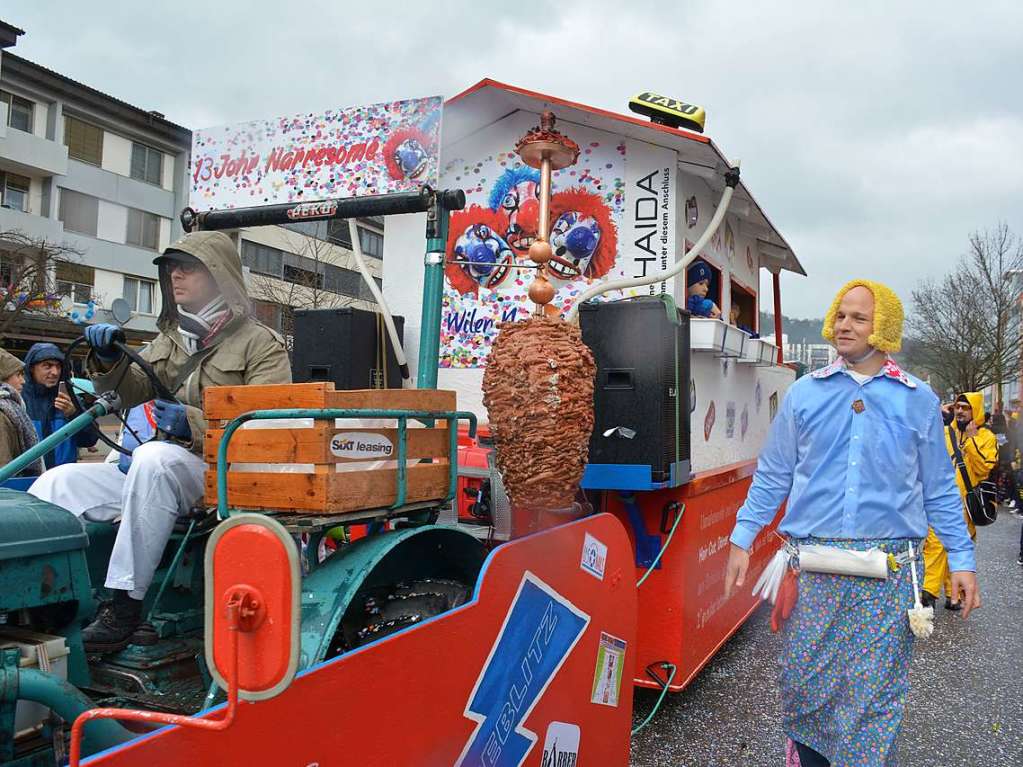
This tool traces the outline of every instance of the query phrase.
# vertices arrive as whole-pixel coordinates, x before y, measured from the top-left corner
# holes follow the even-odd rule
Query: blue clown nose
[[[568,235],[566,239],[566,246],[570,252],[577,257],[581,257],[590,255],[597,245],[597,239],[595,235],[589,228],[582,227],[573,229]]]
[[[488,274],[492,271],[494,264],[494,256],[491,250],[485,245],[480,243],[473,246],[469,249],[468,259],[472,264],[476,271],[483,274]]]
[[[419,165],[420,159],[420,154],[415,150],[408,148],[401,148],[397,152],[401,166],[405,171],[412,170]]]

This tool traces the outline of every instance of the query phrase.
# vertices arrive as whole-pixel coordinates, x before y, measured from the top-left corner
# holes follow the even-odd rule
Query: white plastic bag
[[[887,579],[888,571],[888,556],[878,548],[860,551],[813,544],[799,545],[799,569],[803,571]]]

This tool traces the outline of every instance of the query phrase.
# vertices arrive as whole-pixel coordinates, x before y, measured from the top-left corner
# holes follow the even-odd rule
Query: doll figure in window
[[[719,308],[711,299],[707,298],[710,289],[711,273],[710,267],[704,262],[697,260],[687,269],[687,308],[693,316],[713,318],[721,318],[721,312]]]
[[[752,338],[759,338],[759,334],[754,331],[743,321],[741,309],[737,304],[733,303],[730,309],[729,316],[729,324],[737,327]]]

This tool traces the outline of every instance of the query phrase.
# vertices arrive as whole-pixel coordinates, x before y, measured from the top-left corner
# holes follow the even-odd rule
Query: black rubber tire
[[[363,595],[359,609],[349,609],[327,657],[332,657],[379,639],[465,604],[471,594],[471,587],[456,580],[425,578],[377,589]]]

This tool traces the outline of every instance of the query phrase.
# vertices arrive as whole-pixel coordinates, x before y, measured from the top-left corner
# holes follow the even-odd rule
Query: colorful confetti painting
[[[451,148],[446,147],[441,179],[443,188],[461,188],[466,192],[467,208],[450,216],[440,359],[441,367],[468,368],[484,366],[499,323],[524,320],[535,310],[527,295],[534,275],[526,253],[539,232],[539,172],[523,163],[513,149],[518,138],[536,123],[537,116],[522,112],[507,117]],[[674,248],[674,197],[661,189],[673,190],[673,176],[661,177],[676,166],[673,151],[667,161],[646,144],[634,149],[634,141],[568,123],[559,126],[581,149],[577,164],[553,173],[549,240],[555,253],[547,275],[557,290],[551,307],[565,314],[585,289],[594,282],[636,276],[636,250],[658,249],[649,269],[658,270]],[[627,215],[631,205],[649,218]]]
[[[189,205],[199,211],[379,195],[416,190],[425,183],[436,187],[442,100],[438,97],[338,109],[200,130],[193,133],[191,177],[192,183]]]

